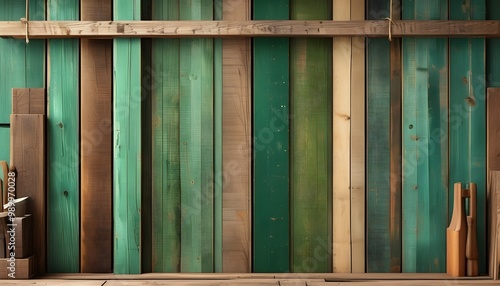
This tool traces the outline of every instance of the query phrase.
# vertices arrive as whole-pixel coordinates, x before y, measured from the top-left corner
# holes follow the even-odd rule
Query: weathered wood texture
[[[500,254],[500,171],[489,171],[488,190],[489,194],[488,199],[488,205],[489,213],[488,211],[489,231],[489,276],[495,280],[499,280]]]
[[[9,162],[10,160],[10,127],[4,126],[0,126],[0,140],[1,144],[0,153],[0,161],[5,161]]]
[[[81,85],[80,92],[81,119],[80,124],[81,131],[80,150],[81,165],[80,169],[81,183],[81,223],[80,227],[81,243],[80,271],[85,273],[113,272],[112,252],[113,238],[112,234],[112,96],[112,40],[97,40],[81,39],[80,44],[81,57],[80,66]],[[80,2],[81,20],[112,20],[112,1],[93,0]]]
[[[253,272],[290,272],[290,223],[289,158],[290,151],[289,146],[289,39],[285,38],[265,39],[256,37],[253,41],[253,71],[254,75],[253,90],[253,145],[253,257]],[[253,4],[254,12],[253,18],[257,20],[266,19],[289,19],[289,0],[270,1],[264,0],[255,0]]]
[[[113,47],[114,103],[113,126],[114,167],[113,176],[114,241],[114,272],[118,274],[137,274],[141,272],[141,216],[140,212],[141,202],[141,44],[140,39],[115,39]],[[134,0],[114,2],[114,20],[140,20],[140,1]]]
[[[33,215],[33,250],[35,255],[36,265],[35,273],[44,273],[46,268],[46,257],[47,252],[46,243],[46,202],[45,151],[45,115],[18,115],[14,114],[10,116],[11,128],[11,134],[10,167],[14,166],[17,172],[16,181],[16,197],[29,197],[25,212]]]
[[[365,73],[366,69],[365,64],[365,39],[360,37],[352,38],[351,47],[351,108],[351,131],[350,178],[351,202],[351,251],[352,259],[351,264],[353,273],[365,273],[366,252],[365,235],[366,196],[365,173],[366,164],[365,117],[365,109],[366,105],[365,94]],[[351,20],[365,20],[365,0],[351,0]]]
[[[297,38],[290,41],[290,79],[291,113],[293,117],[291,122],[290,147],[290,169],[292,230],[291,235],[291,272],[330,272],[332,268],[331,248],[332,214],[331,210],[332,192],[332,96],[332,38],[316,39]],[[332,1],[320,0],[315,1],[293,0],[290,2],[291,18],[297,20],[318,19],[327,20],[332,18]]]
[[[214,191],[214,250],[214,272],[220,273],[224,271],[223,268],[223,186],[223,124],[223,44],[222,39],[214,39],[214,89],[214,132]],[[214,10],[213,20],[223,20],[223,0],[213,0]],[[247,235],[251,238],[251,232]],[[226,6],[230,4],[228,2]]]
[[[12,114],[46,114],[45,106],[46,106],[45,88],[14,88],[12,91]]]
[[[448,116],[448,47],[446,39],[422,39],[408,38],[403,40],[403,103],[403,207],[403,272],[444,272],[446,268],[446,236],[443,231],[448,225]],[[423,1],[403,0],[404,11],[403,20],[436,20],[448,18],[448,1]]]
[[[347,273],[351,272],[351,224],[345,222],[350,222],[351,218],[351,190],[350,186],[351,136],[351,89],[352,67],[351,59],[352,57],[352,38],[339,37],[334,39],[333,44],[333,65],[332,69],[333,75],[333,154],[333,195],[332,199],[333,225],[332,258],[333,272],[340,272]],[[338,0],[333,2],[333,20],[350,20],[351,16],[351,0]]]
[[[487,170],[492,171],[499,171],[500,169],[500,112],[498,112],[500,109],[500,88],[488,88],[487,93],[487,133],[488,142],[487,143],[487,163],[488,165]]]
[[[223,201],[223,222],[222,255],[223,263],[222,268],[223,272],[245,273],[251,271],[251,255],[252,251],[251,244],[251,160],[251,39],[224,39],[222,48],[223,58],[222,66],[223,74],[223,108],[222,113],[223,127],[222,131],[223,137],[222,153],[223,159],[223,171],[228,174],[222,189]],[[223,0],[223,20],[250,20],[251,10],[250,0],[239,1]]]
[[[477,223],[479,254],[479,274],[486,274],[486,238],[485,219],[486,187],[485,183],[486,177],[486,123],[485,52],[485,39],[450,39],[449,64],[450,68],[449,75],[449,138],[450,142],[449,157],[449,187],[450,191],[454,182],[471,182],[477,184],[477,195],[478,219]],[[477,20],[485,18],[485,0],[473,0],[465,2],[458,0],[450,0],[449,19],[458,20]]]
[[[186,37],[261,37],[269,36],[274,37],[333,37],[337,36],[346,37],[355,36],[388,37],[389,21],[378,18],[368,21],[225,21],[171,21],[167,22],[151,21],[71,21],[29,21],[29,36],[34,39],[57,38],[144,38],[167,37],[173,38]],[[500,21],[393,21],[391,35],[395,38],[407,36],[422,37],[487,37],[496,38],[500,37],[499,27]],[[25,25],[19,21],[0,21],[0,37],[25,38]]]

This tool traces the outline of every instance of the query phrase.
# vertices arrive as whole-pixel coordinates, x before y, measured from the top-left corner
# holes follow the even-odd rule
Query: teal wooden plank
[[[75,39],[54,39],[49,41],[49,76],[48,93],[49,99],[47,122],[47,157],[49,164],[47,171],[48,182],[47,191],[47,225],[48,229],[47,246],[47,271],[53,273],[75,273],[80,271],[79,262],[80,257],[79,212],[80,197],[79,176],[79,41]],[[65,2],[63,6],[57,0],[49,0],[48,5],[49,11],[48,20],[79,20],[79,1]]]
[[[10,163],[10,128],[5,126],[0,126],[0,143],[1,141],[0,148],[0,161],[6,161],[9,165]]]
[[[214,186],[213,177],[214,150],[213,139],[213,126],[214,122],[213,113],[213,39],[180,39],[180,159],[181,195],[181,272],[213,272],[213,190]],[[187,2],[181,0],[179,8],[181,20],[213,20],[213,1],[196,0]]]
[[[402,266],[403,272],[444,272],[446,264],[446,236],[444,231],[448,223],[448,184],[447,180],[448,164],[448,126],[447,116],[448,108],[447,39],[425,39],[405,38],[403,42],[403,88],[403,209],[403,256]],[[442,20],[447,19],[448,4],[446,0],[436,1],[426,0],[422,1],[404,0],[403,20]]]
[[[254,106],[253,131],[254,141],[253,156],[254,160],[253,167],[254,172],[253,185],[253,272],[290,272],[289,238],[290,234],[289,199],[289,78],[289,38],[254,38]],[[254,20],[289,20],[289,0],[270,1],[262,0],[257,0],[253,2],[254,12]],[[271,142],[267,136],[269,132],[272,136]]]
[[[390,185],[390,108],[391,104],[390,97],[390,71],[391,67],[390,58],[390,43],[385,39],[367,39],[367,46],[367,132],[367,167],[366,232],[367,249],[366,266],[367,272],[391,272],[393,264],[391,260],[392,255],[391,250],[392,246],[390,228],[390,204],[391,200]],[[389,0],[368,0],[367,5],[367,19],[381,19],[389,16]]]
[[[290,40],[290,91],[291,112],[293,116],[290,131],[291,209],[292,222],[291,235],[291,272],[330,272],[332,268],[331,261],[332,221],[331,217],[332,177],[332,66],[332,39],[325,39],[295,38]],[[332,19],[332,1],[322,1],[291,0],[290,4],[292,20],[327,20]],[[319,248],[323,254],[318,256]]]
[[[486,108],[485,95],[486,91],[485,84],[485,39],[450,39],[450,72],[449,76],[450,92],[450,120],[449,124],[450,132],[450,166],[449,187],[451,192],[454,182],[461,182],[465,184],[472,182],[477,184],[477,201],[478,219],[477,223],[479,254],[479,274],[486,274],[486,227],[485,223],[486,197]],[[485,19],[486,12],[485,0],[472,0],[468,1],[450,0],[450,20],[478,20]],[[452,200],[452,192],[448,197]],[[450,202],[450,211],[452,208],[452,202]]]
[[[114,273],[119,274],[137,274],[141,272],[141,259],[140,242],[141,218],[140,214],[141,198],[141,43],[140,39],[115,39],[113,49],[114,55],[113,62],[114,84],[114,132],[113,136],[114,146],[114,192],[113,196],[114,214]],[[132,0],[125,1],[114,1],[114,20],[140,20],[140,1]]]
[[[500,65],[498,65],[500,58],[500,39],[486,39],[486,50],[487,54],[486,59],[486,67],[487,83],[488,87],[500,87]],[[495,0],[486,0],[487,10],[487,20],[500,20],[500,2]]]
[[[180,272],[181,248],[181,213],[180,206],[181,202],[179,136],[179,106],[180,94],[179,71],[179,39],[154,39],[153,47],[152,63],[155,83],[152,90],[153,142],[153,172],[152,215],[153,251],[152,272]],[[167,2],[154,2],[153,19],[158,20],[179,20],[179,1],[169,1]]]

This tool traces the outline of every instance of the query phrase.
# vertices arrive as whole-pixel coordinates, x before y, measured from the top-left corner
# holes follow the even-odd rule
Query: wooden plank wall
[[[223,74],[223,108],[222,112],[223,124],[222,132],[223,136],[223,169],[225,176],[225,181],[223,187],[223,209],[222,268],[223,272],[246,273],[251,271],[251,188],[251,75],[251,39],[223,39]],[[251,4],[249,0],[238,1],[230,0],[223,0],[223,20],[251,20]]]
[[[468,39],[450,39],[450,54],[449,58],[450,64],[449,121],[450,134],[449,167],[449,185],[451,191],[454,183],[461,182],[465,184],[472,182],[477,184],[477,215],[478,219],[477,223],[479,254],[479,274],[486,273],[486,256],[485,219],[486,187],[485,183],[486,177],[486,156],[485,152],[486,138],[486,103],[484,99],[486,95],[485,82],[485,39]],[[468,1],[450,0],[450,20],[476,20],[485,19],[485,0],[472,0]],[[453,196],[449,195],[450,201]]]
[[[487,134],[488,138],[487,145],[487,159],[489,175],[488,184],[488,191],[487,195],[488,201],[487,205],[488,209],[488,221],[489,255],[488,259],[489,263],[489,276],[498,279],[499,266],[498,262],[500,258],[498,254],[500,251],[500,235],[498,226],[500,223],[499,217],[500,211],[500,198],[499,194],[500,172],[500,151],[498,147],[498,143],[500,139],[500,114],[498,111],[500,107],[500,88],[488,88],[487,93]]]
[[[113,145],[114,165],[113,175],[114,237],[114,272],[118,274],[137,274],[141,272],[141,259],[140,244],[141,218],[140,214],[141,198],[141,39],[115,39],[113,49],[114,54],[113,63],[114,87]],[[136,0],[118,1],[114,0],[114,20],[140,20],[140,1]]]
[[[290,135],[291,145],[290,151],[292,228],[291,233],[291,272],[330,272],[332,268],[331,263],[332,220],[331,206],[332,196],[331,192],[332,186],[332,76],[332,39],[326,38],[295,38],[290,40],[290,96],[291,112],[293,116]],[[304,0],[291,0],[291,20],[327,20],[332,18],[332,2],[325,0],[308,1]]]
[[[4,161],[9,162],[10,160],[10,124],[8,125],[3,125],[5,126],[0,125],[0,142],[2,142],[2,146],[0,149],[0,161]]]
[[[446,266],[446,236],[443,231],[448,225],[448,123],[447,119],[448,109],[448,47],[446,39],[425,39],[405,38],[403,42],[404,89],[403,94],[403,166],[403,219],[403,272],[445,272]],[[404,0],[403,4],[404,10],[403,20],[448,20],[448,1],[424,1]]]
[[[253,268],[253,272],[290,272],[290,229],[289,156],[290,152],[289,145],[289,45],[289,38],[254,38],[253,65],[254,84],[253,89],[253,159]],[[254,20],[264,20],[268,19],[281,20],[289,20],[289,0],[268,1],[264,0],[253,0]]]
[[[81,235],[81,246],[80,271],[86,273],[108,273],[113,271],[112,238],[112,133],[112,40],[98,40],[80,39],[81,61],[80,65],[81,85],[80,91],[81,117],[80,125],[81,131],[80,151],[81,159],[81,223],[80,227]],[[112,19],[112,1],[92,0],[92,1],[80,1],[81,21],[90,20],[103,21]]]
[[[48,78],[47,153],[48,164],[47,175],[47,271],[53,273],[80,272],[80,233],[79,228],[80,222],[79,147],[79,39],[53,39],[48,41]],[[48,5],[48,20],[79,20],[79,8],[78,1],[67,1],[63,4],[56,0],[49,0]]]

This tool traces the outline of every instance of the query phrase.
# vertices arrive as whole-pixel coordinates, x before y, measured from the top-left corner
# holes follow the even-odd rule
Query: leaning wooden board
[[[81,251],[80,264],[81,273],[112,273],[112,246],[113,242],[112,225],[112,90],[112,40],[98,40],[80,39],[80,46],[81,53],[80,70],[81,81],[80,90],[81,119],[80,124],[81,131],[80,150],[81,165],[80,169],[81,183],[81,202],[80,247]],[[112,20],[112,1],[93,0],[80,2],[81,20]]]
[[[450,107],[449,122],[450,149],[449,154],[449,181],[450,191],[455,182],[472,182],[477,184],[477,199],[478,219],[477,223],[479,254],[479,274],[486,274],[486,256],[485,219],[486,187],[485,183],[486,177],[486,122],[485,55],[485,39],[450,39],[450,62],[449,81],[450,85],[449,100]],[[485,0],[473,0],[464,2],[460,0],[450,0],[449,20],[478,20],[485,19]]]

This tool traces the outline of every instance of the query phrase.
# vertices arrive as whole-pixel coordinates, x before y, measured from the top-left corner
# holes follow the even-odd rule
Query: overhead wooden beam
[[[388,37],[389,31],[389,21],[385,20],[349,21],[323,21],[313,20],[309,21],[293,20],[261,20],[257,21],[29,21],[29,38],[137,38],[220,37],[264,37],[268,36],[277,37],[314,37],[353,36]],[[500,38],[500,21],[487,20],[457,21],[446,21],[442,20],[424,21],[407,20],[405,21],[394,21],[392,25],[391,34],[394,38],[407,36],[418,37],[479,37]],[[0,21],[0,37],[26,38],[26,25],[19,21]]]

